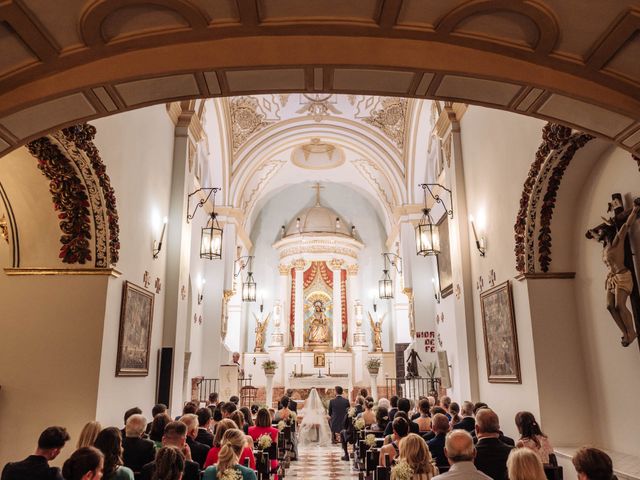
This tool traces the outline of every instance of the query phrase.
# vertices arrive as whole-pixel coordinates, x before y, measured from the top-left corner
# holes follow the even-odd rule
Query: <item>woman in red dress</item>
[[[279,430],[271,425],[271,415],[266,408],[260,408],[256,417],[255,426],[249,427],[248,434],[254,439],[254,445],[258,446],[258,439],[263,435],[269,435],[274,443],[277,445]],[[271,459],[270,462],[271,470],[274,471],[278,468],[278,463],[277,459]],[[275,475],[274,479],[277,480],[279,476]]]
[[[221,447],[221,442],[223,434],[228,430],[237,428],[236,424],[231,419],[222,419],[217,425],[216,431],[213,442],[213,446],[209,451],[204,464],[204,468],[205,468],[218,463],[218,457]],[[255,471],[256,466],[255,457],[251,448],[245,445],[237,463],[245,467],[245,459],[249,458],[249,467]]]

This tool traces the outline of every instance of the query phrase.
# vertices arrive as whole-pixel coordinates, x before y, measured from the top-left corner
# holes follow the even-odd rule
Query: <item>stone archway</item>
[[[6,52],[0,65],[0,152],[6,152],[53,129],[139,107],[179,99],[267,92],[308,91],[367,93],[450,100],[489,106],[556,121],[611,140],[630,151],[640,149],[640,90],[635,58],[640,15],[632,3],[614,6],[595,2],[587,9],[582,2],[483,0],[466,1],[448,0],[426,5],[418,0],[380,0],[308,2],[257,0],[207,2],[195,0],[92,0],[54,9],[33,6],[31,2],[6,1],[0,9]]]

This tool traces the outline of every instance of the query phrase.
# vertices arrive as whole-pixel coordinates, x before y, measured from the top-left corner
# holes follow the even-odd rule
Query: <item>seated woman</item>
[[[104,461],[103,480],[134,480],[134,475],[131,469],[123,465],[122,454],[123,453],[121,435],[120,431],[114,427],[109,427],[102,430],[98,435],[95,441],[95,447],[99,449],[104,455]]]
[[[409,434],[409,421],[401,416],[399,416],[393,420],[392,426],[393,432],[391,441],[382,447],[380,449],[380,456],[379,465],[390,466],[399,454],[399,442]],[[388,455],[390,463],[385,465],[384,460],[386,455]]]
[[[218,423],[213,442],[213,446],[209,451],[205,461],[204,466],[206,468],[217,463],[218,462],[219,454],[222,448],[222,439],[226,431],[232,429],[237,429],[237,425],[230,419],[223,419]],[[255,457],[251,448],[246,445],[246,438],[245,436],[244,447],[239,454],[239,463],[244,466],[245,462],[245,459],[249,458],[249,464],[252,469],[255,469],[256,462],[255,461]]]
[[[80,434],[76,447],[78,449],[84,447],[88,447],[94,445],[95,440],[102,428],[100,423],[96,421],[92,421],[85,424]]]
[[[286,396],[283,396],[279,402],[282,408],[276,412],[275,417],[275,421],[278,422],[282,420],[289,423],[295,418],[295,415],[289,408],[290,399]]]
[[[166,425],[172,421],[170,416],[165,412],[156,415],[151,423],[151,427],[149,435],[149,439],[153,441],[155,446],[156,450],[160,449],[162,446],[162,439]]]
[[[521,436],[516,445],[517,448],[525,447],[534,451],[538,456],[543,464],[549,464],[549,456],[554,450],[546,435],[541,430],[533,414],[529,412],[523,411],[517,413],[515,419],[516,425]]]
[[[373,398],[367,397],[364,404],[364,411],[358,416],[364,419],[365,423],[365,427],[368,428],[376,422],[376,415],[373,410],[374,404]]]
[[[241,465],[241,457],[245,448],[245,434],[239,429],[232,428],[225,431],[221,439],[222,446],[219,452],[219,457],[216,465],[206,468],[203,475],[203,480],[215,480],[224,478],[227,471],[233,469],[240,473],[243,480],[257,480],[256,473],[252,470]]]
[[[236,409],[229,418],[235,423],[238,429],[242,430],[245,434],[248,447],[253,450],[254,447],[253,440],[248,434],[248,425],[246,424],[244,415],[242,411]]]
[[[507,460],[507,468],[509,480],[546,480],[543,464],[537,454],[529,448],[518,448],[512,450]]]
[[[425,441],[417,434],[410,433],[406,437],[401,439],[399,443],[399,453],[397,461],[404,460],[413,472],[412,480],[429,480],[438,474],[438,470],[435,466],[428,447]],[[395,480],[395,473],[392,468],[391,475],[391,479]]]
[[[257,414],[255,426],[249,427],[249,434],[255,444],[262,435],[269,435],[273,442],[277,444],[279,432],[277,428],[271,426],[271,417],[269,411],[265,408],[260,408]],[[270,465],[271,471],[275,471],[278,467],[278,463],[277,459],[270,459]]]
[[[451,427],[460,422],[462,419],[460,416],[460,407],[458,403],[456,402],[452,402],[449,407],[449,413],[451,417],[450,422]]]
[[[385,407],[379,406],[375,414],[376,418],[375,423],[371,425],[371,430],[376,431],[380,431],[384,432],[386,428],[389,421],[389,416],[388,409]]]
[[[102,478],[103,464],[103,456],[101,452],[95,448],[91,447],[82,447],[75,451],[70,458],[65,461],[62,470],[62,474],[65,480],[90,480]]]
[[[155,473],[153,478],[159,480],[181,480],[185,469],[185,458],[182,452],[177,447],[171,446],[167,446],[159,449],[155,458]]]
[[[430,408],[431,408],[429,400],[425,398],[419,401],[418,408],[420,415],[417,419],[413,420],[418,424],[420,433],[425,433],[431,431],[431,425]]]

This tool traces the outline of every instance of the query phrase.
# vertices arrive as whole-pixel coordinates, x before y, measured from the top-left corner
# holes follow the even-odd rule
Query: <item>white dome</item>
[[[353,237],[351,227],[333,210],[318,204],[314,206],[306,209],[301,212],[291,221],[286,229],[285,236],[305,234],[323,234],[340,235]]]

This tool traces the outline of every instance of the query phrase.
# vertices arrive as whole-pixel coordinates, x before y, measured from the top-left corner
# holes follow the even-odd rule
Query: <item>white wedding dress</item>
[[[312,388],[303,408],[300,413],[303,417],[299,427],[298,440],[298,444],[302,446],[330,446],[332,437],[329,425],[326,410],[323,405],[319,395],[316,389]]]

